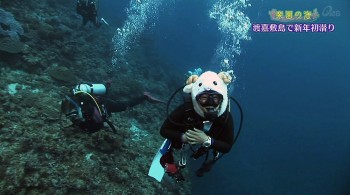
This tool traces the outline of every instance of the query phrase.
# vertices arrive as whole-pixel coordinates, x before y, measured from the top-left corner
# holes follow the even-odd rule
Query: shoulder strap
[[[89,93],[82,91],[78,91],[73,95],[82,94],[87,95],[87,97],[91,98],[92,101],[96,106],[98,110],[101,115],[102,116],[103,116],[100,106],[97,102],[95,97]]]
[[[188,95],[184,97],[185,112],[184,114],[185,118],[185,122],[188,124],[194,124],[195,116],[193,113],[194,108],[193,107],[192,99],[190,95]]]
[[[193,106],[191,96],[190,95],[186,95],[184,98],[185,106],[185,112],[193,110]]]
[[[116,130],[112,122],[106,119],[103,120],[110,126],[110,128],[114,131],[112,132],[116,133]]]

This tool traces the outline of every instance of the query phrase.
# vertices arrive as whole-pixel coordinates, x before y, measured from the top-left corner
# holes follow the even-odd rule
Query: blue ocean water
[[[233,67],[237,78],[233,95],[240,101],[244,110],[244,126],[239,139],[230,153],[224,156],[211,171],[201,178],[192,177],[193,187],[193,194],[337,194],[341,195],[350,194],[350,155],[350,100],[349,75],[350,71],[350,19],[350,2],[346,0],[330,1],[309,0],[263,1],[249,1],[253,5],[245,10],[252,23],[272,23],[267,12],[273,8],[281,10],[309,10],[318,9],[320,16],[316,23],[331,23],[335,25],[335,31],[326,33],[257,33],[250,31],[251,41],[241,41],[241,55],[235,55]],[[160,5],[157,16],[149,18],[155,25],[145,31],[154,37],[157,48],[164,59],[184,73],[200,66],[205,70],[209,68],[218,71],[220,67],[214,56],[216,47],[223,35],[218,31],[216,21],[209,18],[208,14],[214,1],[193,0],[169,1]],[[100,3],[106,10],[106,17],[113,18],[111,7],[127,7],[128,4],[119,3],[114,5]],[[341,15],[328,15],[322,12],[329,6],[335,11]],[[127,21],[127,15],[120,11],[118,15]]]

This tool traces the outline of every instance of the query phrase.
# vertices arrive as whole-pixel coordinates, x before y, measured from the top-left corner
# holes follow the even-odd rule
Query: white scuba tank
[[[105,95],[107,90],[106,86],[103,84],[78,84],[73,90],[74,95],[77,91],[83,91],[91,94],[100,95]]]

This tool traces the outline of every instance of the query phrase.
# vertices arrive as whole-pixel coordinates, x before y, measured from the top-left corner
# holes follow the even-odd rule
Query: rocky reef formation
[[[165,117],[165,104],[144,103],[124,112],[112,114],[111,120],[115,125],[117,133],[111,132],[108,127],[94,134],[87,134],[69,126],[70,122],[60,116],[60,102],[76,82],[102,82],[106,80],[112,80],[110,96],[117,98],[129,98],[146,90],[165,101],[182,82],[172,74],[166,74],[167,66],[156,53],[150,54],[152,42],[145,37],[113,72],[107,72],[105,67],[111,62],[111,39],[116,28],[112,22],[110,27],[104,26],[98,29],[91,26],[81,27],[81,19],[75,12],[75,2],[68,0],[33,0],[29,1],[11,0],[0,0],[0,14],[6,14],[7,20],[1,20],[1,30],[17,31],[18,39],[9,41],[16,41],[22,48],[16,50],[4,49],[0,52],[1,82],[0,97],[1,107],[0,116],[0,194],[190,194],[190,182],[179,184],[167,179],[160,183],[147,176],[149,166],[156,150],[163,140],[159,134],[159,128]],[[0,34],[0,44],[4,44],[1,40],[14,38],[4,32]],[[8,20],[13,20],[23,28],[23,33],[20,28],[9,25]]]

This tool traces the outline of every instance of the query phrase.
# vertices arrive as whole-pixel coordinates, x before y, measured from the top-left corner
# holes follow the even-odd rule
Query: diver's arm
[[[142,103],[143,102],[147,99],[147,97],[143,95],[141,95],[128,100],[113,100],[108,98],[102,97],[99,98],[102,100],[108,111],[112,113],[117,112],[125,111],[128,108],[130,108]]]
[[[184,127],[183,127],[173,124],[171,121],[178,123],[183,123],[184,109],[184,105],[181,105],[175,109],[170,115],[170,119],[168,118],[165,120],[160,130],[160,134],[165,138],[169,139],[172,141],[178,142],[182,142],[184,141],[182,138],[183,134],[185,130]]]
[[[227,153],[231,150],[234,140],[234,130],[233,132],[234,126],[232,116],[230,113],[226,122],[223,127],[223,131],[219,138],[213,138],[212,136],[212,144],[210,147],[215,150],[222,153]]]

